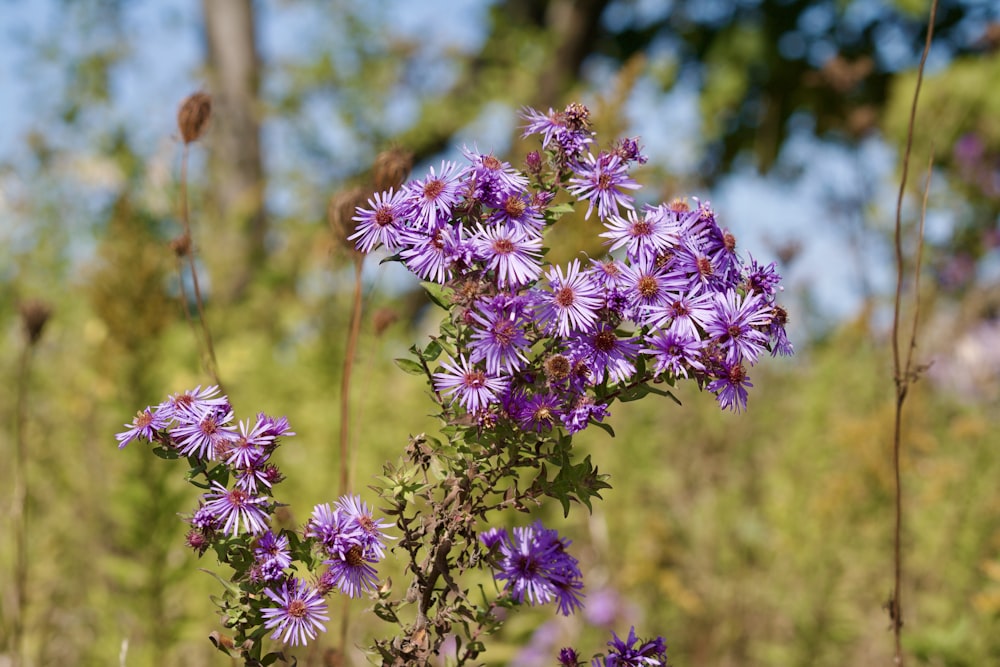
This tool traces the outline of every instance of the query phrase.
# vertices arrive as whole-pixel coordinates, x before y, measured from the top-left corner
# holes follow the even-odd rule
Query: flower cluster
[[[585,106],[571,105],[562,112],[525,110],[526,135],[540,134],[545,155],[528,154],[526,174],[493,156],[466,149],[467,166],[447,161],[424,178],[408,182],[399,190],[379,193],[357,212],[353,240],[362,252],[383,248],[421,279],[444,286],[457,328],[456,348],[431,377],[435,389],[481,422],[500,416],[518,428],[541,432],[560,426],[573,433],[606,417],[608,404],[624,392],[644,384],[689,378],[715,394],[722,408],[744,410],[751,384],[746,370],[765,352],[789,355],[793,350],[785,334],[786,312],[774,302],[781,283],[774,264],[763,265],[737,254],[735,236],[720,226],[709,203],[680,201],[637,207],[632,194],[639,186],[628,173],[631,165],[644,162],[636,139],[621,140],[609,150],[595,152]],[[542,233],[573,205],[552,203],[560,189],[587,206],[585,218],[596,212],[609,255],[600,259],[574,260],[564,267],[543,264]]]
[[[236,421],[229,400],[214,386],[177,394],[158,405],[141,410],[126,430],[116,435],[120,448],[138,440],[154,444],[156,453],[164,458],[186,457],[192,468],[189,480],[207,490],[190,518],[187,544],[201,556],[213,546],[221,561],[234,567],[231,579],[246,598],[225,599],[222,605],[245,635],[258,625],[273,631],[271,638],[296,645],[312,641],[328,619],[325,595],[336,589],[353,598],[373,589],[378,581],[374,566],[385,556],[386,526],[358,496],[342,496],[334,505],[318,504],[300,534],[285,530],[274,532],[270,527],[270,516],[279,504],[273,497],[273,488],[284,477],[270,460],[282,437],[294,435],[286,418],[275,419],[259,413],[254,421]],[[305,568],[316,561],[325,566],[322,573],[315,572],[315,585],[296,576],[296,563]],[[248,599],[264,600],[263,605],[248,605]],[[204,483],[195,479],[204,475]]]
[[[493,528],[483,533],[480,538],[484,545],[491,550],[495,550],[496,579],[506,581],[505,592],[516,602],[534,605],[556,601],[560,613],[567,616],[582,606],[582,575],[578,567],[578,561],[566,552],[571,541],[559,537],[557,531],[544,528],[541,522],[537,521],[529,526],[514,528],[512,537],[504,528]]]

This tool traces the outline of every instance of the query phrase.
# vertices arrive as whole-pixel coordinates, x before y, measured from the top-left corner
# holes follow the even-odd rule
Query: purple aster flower
[[[263,566],[274,565],[279,571],[291,566],[292,559],[289,549],[289,539],[283,534],[276,535],[269,530],[259,537],[253,551],[256,562]]]
[[[623,263],[613,258],[608,258],[605,260],[599,260],[591,259],[591,266],[585,269],[585,273],[597,284],[605,290],[614,290],[620,286],[622,275],[622,271]]]
[[[264,508],[267,504],[267,498],[262,496],[253,496],[241,488],[227,489],[217,482],[212,482],[213,492],[205,495],[204,509],[214,515],[222,525],[222,531],[231,536],[239,536],[241,525],[244,531],[253,534],[258,534],[267,530],[268,516]]]
[[[468,311],[472,327],[471,340],[469,344],[470,360],[474,363],[484,360],[487,373],[497,377],[505,372],[511,374],[521,369],[528,362],[523,352],[532,346],[525,333],[528,321],[519,307],[508,307],[492,302],[482,302],[478,311],[472,310]]]
[[[742,364],[737,363],[733,364],[723,363],[721,369],[715,373],[716,379],[707,385],[707,389],[716,394],[717,401],[722,409],[730,409],[736,412],[740,412],[746,408],[748,393],[746,388],[752,386]]]
[[[543,528],[541,522],[537,521],[529,526],[514,528],[513,537],[505,536],[500,543],[499,572],[495,574],[496,579],[506,581],[505,591],[516,601],[533,605],[556,601],[561,613],[568,615],[581,606],[582,577],[577,560],[565,552],[571,541],[559,537],[557,531]]]
[[[359,530],[354,533],[366,556],[372,558],[377,562],[385,557],[385,540],[392,539],[384,530],[390,525],[382,520],[374,518],[372,510],[359,496],[344,495],[335,504],[337,508],[348,520],[357,524]]]
[[[505,225],[521,232],[531,237],[540,234],[546,223],[537,206],[525,192],[517,191],[507,193],[497,202],[496,210],[489,218],[490,224]]]
[[[596,658],[593,663],[594,667],[650,667],[665,666],[667,662],[665,641],[661,636],[651,640],[642,641],[636,637],[634,626],[632,627],[627,639],[623,640],[613,632],[613,640],[608,642],[609,649],[607,656],[602,659]]]
[[[360,543],[361,527],[358,522],[352,520],[338,507],[332,510],[329,504],[321,504],[314,507],[311,517],[306,523],[304,532],[306,537],[317,539],[330,556],[339,556]]]
[[[357,224],[355,233],[349,236],[348,240],[356,240],[356,248],[362,252],[367,253],[381,246],[385,246],[392,252],[398,249],[402,232],[405,228],[412,208],[412,203],[409,193],[402,190],[394,192],[391,187],[387,192],[376,193],[373,198],[368,200],[369,208],[365,209],[360,207],[356,208],[357,215],[352,218]]]
[[[609,413],[606,404],[595,404],[593,398],[582,394],[573,402],[572,406],[563,413],[562,421],[570,435],[581,431],[587,427],[592,419],[597,422],[601,422]]]
[[[447,222],[451,215],[453,207],[461,200],[461,177],[463,173],[455,162],[443,161],[438,174],[432,166],[427,177],[421,180],[411,181],[403,187],[413,205],[413,223],[429,231],[435,229]]]
[[[474,259],[474,246],[465,238],[461,227],[446,226],[429,232],[412,231],[404,234],[402,242],[405,247],[399,255],[412,272],[422,279],[442,284],[451,279],[455,272],[471,265]]]
[[[535,134],[542,134],[542,148],[547,148],[551,145],[560,152],[563,160],[579,155],[593,140],[593,133],[589,131],[588,112],[582,105],[569,105],[564,112],[556,112],[550,108],[547,115],[530,108],[523,108],[520,116],[529,122],[522,136],[526,137]]]
[[[561,401],[557,395],[547,392],[537,392],[514,402],[511,411],[521,428],[539,433],[552,430],[553,426],[560,421],[562,416]]]
[[[690,289],[700,291],[715,291],[721,286],[723,279],[713,261],[705,252],[695,245],[689,242],[684,242],[675,250],[673,266],[675,270],[688,276],[688,284]]]
[[[647,259],[631,265],[622,265],[621,270],[621,278],[619,284],[619,293],[626,298],[625,316],[638,323],[645,320],[649,310],[665,306],[676,293],[686,288],[687,282],[684,276],[671,269],[669,265],[659,266],[653,261]]]
[[[729,230],[725,230],[716,225],[713,217],[711,224],[707,228],[703,250],[710,259],[715,271],[719,274],[724,284],[728,287],[735,287],[740,279],[741,262],[736,252],[736,238]]]
[[[268,425],[259,418],[251,428],[248,421],[239,421],[239,435],[233,440],[225,445],[226,453],[226,463],[236,468],[248,468],[263,461],[267,456],[265,448],[269,446],[273,440],[273,436],[267,435]]]
[[[641,259],[653,259],[668,249],[677,245],[680,241],[678,225],[659,208],[646,207],[640,216],[633,210],[627,210],[625,219],[618,215],[610,215],[603,224],[610,230],[599,235],[609,240],[609,252],[625,247],[627,258],[633,261]]]
[[[781,277],[777,272],[775,263],[773,262],[765,266],[759,264],[756,259],[750,256],[750,264],[744,282],[748,291],[767,296],[772,296],[778,291],[782,289],[780,285]]]
[[[590,370],[597,384],[607,378],[614,383],[622,383],[635,373],[636,368],[633,361],[638,355],[640,347],[632,338],[618,336],[614,327],[607,324],[599,324],[595,329],[575,336],[571,340],[569,345],[574,357],[584,362]]]
[[[655,364],[653,373],[657,375],[667,372],[676,377],[688,377],[688,367],[697,370],[704,370],[704,366],[699,361],[703,344],[701,339],[691,334],[689,330],[680,327],[656,331],[646,340],[649,347],[641,351],[652,356]]]
[[[699,327],[703,327],[705,322],[711,317],[714,309],[714,293],[708,292],[702,292],[697,288],[692,288],[686,293],[671,293],[662,305],[648,308],[643,323],[656,328],[666,327],[672,330],[679,330],[682,334],[692,338],[700,338]]]
[[[222,523],[214,513],[202,505],[189,520],[192,526],[200,531],[211,532],[221,528]]]
[[[619,205],[631,210],[633,197],[624,191],[641,187],[629,176],[627,165],[616,155],[603,152],[596,158],[589,152],[584,162],[576,165],[576,176],[570,178],[567,190],[572,194],[588,201],[589,205],[585,218],[588,219],[596,204],[599,218],[604,219],[618,212]]]
[[[787,337],[785,329],[787,322],[787,311],[781,306],[774,305],[772,308],[772,316],[768,331],[772,348],[772,356],[778,355],[787,356],[794,354],[794,349]]]
[[[499,288],[517,288],[534,281],[539,277],[541,270],[539,258],[541,254],[542,242],[541,238],[533,235],[530,236],[514,228],[503,226],[499,226],[488,229],[480,227],[473,241],[477,253],[483,260],[487,268],[494,271]]]
[[[135,439],[142,439],[148,442],[152,442],[157,432],[166,428],[169,422],[159,412],[155,412],[148,407],[138,413],[131,424],[124,424],[129,429],[115,435],[116,439],[119,443],[119,449],[123,448]]]
[[[229,403],[228,398],[224,395],[217,395],[220,389],[214,385],[202,389],[200,385],[194,389],[171,396],[163,403],[157,407],[157,413],[167,420],[178,419],[190,420],[190,415],[197,415],[209,409],[225,407],[228,409]]]
[[[458,401],[471,415],[486,409],[489,404],[496,401],[499,395],[507,387],[507,379],[500,377],[491,377],[484,371],[473,366],[464,356],[460,356],[457,362],[453,360],[441,363],[445,371],[433,374],[435,390]]]
[[[705,332],[724,349],[728,363],[735,364],[746,358],[750,364],[756,363],[759,352],[767,346],[768,336],[759,329],[769,327],[771,320],[771,309],[758,294],[749,294],[742,298],[734,289],[715,296],[715,307],[711,315],[704,323]]]
[[[568,267],[564,277],[562,268],[558,266],[551,267],[546,274],[550,290],[538,292],[537,296],[539,305],[538,316],[543,325],[562,336],[569,336],[573,331],[585,331],[597,321],[597,312],[603,304],[599,288],[586,274],[581,272],[579,260],[574,260]]]
[[[276,438],[284,436],[294,436],[297,434],[291,430],[287,417],[283,416],[279,418],[270,417],[261,412],[257,416],[258,421],[264,426],[263,434]]]
[[[316,637],[317,632],[325,632],[326,628],[322,622],[329,620],[326,604],[318,590],[293,577],[276,590],[265,589],[265,593],[275,605],[263,608],[261,612],[265,620],[265,628],[275,630],[270,638],[294,645],[304,645]]]
[[[484,154],[464,148],[462,152],[473,165],[467,169],[470,180],[474,180],[484,191],[484,201],[491,207],[500,208],[507,193],[519,192],[525,190],[528,185],[528,179],[506,162],[500,160],[492,154]]]
[[[322,575],[320,582],[321,588],[331,589],[336,588],[351,598],[360,597],[362,593],[376,589],[378,584],[377,573],[372,564],[376,562],[373,558],[366,556],[363,547],[359,544],[355,544],[345,552],[324,562],[328,567],[327,571]]]
[[[269,490],[276,484],[284,480],[284,476],[274,464],[264,462],[265,460],[254,461],[251,466],[237,470],[235,486],[253,494],[257,494],[261,484]]]
[[[648,157],[641,152],[641,148],[638,142],[638,137],[633,138],[625,137],[618,140],[615,144],[612,152],[626,162],[636,162],[639,164],[646,164]]]
[[[207,460],[215,460],[221,452],[227,449],[229,444],[238,438],[237,431],[231,424],[234,414],[227,404],[223,406],[214,406],[202,407],[200,411],[184,411],[177,414],[178,425],[170,430],[170,434],[181,454]]]

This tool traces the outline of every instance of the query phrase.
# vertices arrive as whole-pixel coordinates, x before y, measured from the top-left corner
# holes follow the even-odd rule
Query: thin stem
[[[912,377],[912,349],[916,343],[916,313],[909,343],[910,350],[907,355],[906,368],[902,366],[899,341],[900,331],[900,314],[903,294],[904,260],[902,245],[902,204],[906,186],[914,132],[917,106],[927,57],[932,41],[938,0],[932,0],[925,43],[920,62],[911,106],[901,179],[896,208],[895,226],[896,284],[892,332],[893,365],[896,394],[893,441],[893,458],[895,489],[894,572],[894,590],[888,606],[894,634],[895,649],[893,663],[900,667],[904,664],[901,636],[903,621],[901,597],[902,561],[901,537],[903,516],[900,459],[902,441],[901,432],[903,407]],[[920,229],[922,238],[923,224],[922,220]]]
[[[29,489],[27,473],[27,449],[26,436],[28,380],[33,344],[29,342],[25,346],[20,359],[17,390],[16,422],[17,426],[15,468],[16,472],[13,515],[12,519],[15,530],[15,564],[16,610],[13,628],[13,641],[14,667],[26,664],[24,646],[25,619],[28,601],[27,589],[28,581],[27,538],[28,540],[27,501]]]
[[[212,336],[206,320],[202,296],[194,258],[193,239],[188,208],[187,183],[187,170],[189,146],[186,142],[182,152],[179,199],[181,219],[186,237],[190,240],[192,246],[186,253],[192,278],[192,282],[200,325],[209,360],[206,370],[223,393],[225,393],[219,374]]]

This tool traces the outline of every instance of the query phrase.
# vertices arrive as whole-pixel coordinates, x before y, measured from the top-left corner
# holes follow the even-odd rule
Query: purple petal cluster
[[[391,539],[384,530],[389,526],[381,520],[375,518],[370,507],[357,496],[342,496],[332,507],[328,504],[317,505],[306,525],[305,536],[316,541],[327,569],[320,578],[319,589],[325,593],[336,588],[353,599],[374,588],[379,584],[374,566],[385,557],[386,540]]]
[[[582,577],[577,560],[566,551],[571,541],[559,537],[557,531],[544,528],[541,522],[537,521],[529,526],[515,528],[512,535],[503,529],[491,529],[480,538],[486,547],[496,551],[496,579],[506,582],[505,591],[514,601],[534,605],[556,602],[559,612],[567,616],[582,607]]]
[[[659,636],[653,639],[644,641],[636,637],[635,627],[631,627],[627,639],[622,639],[612,631],[613,639],[607,643],[610,648],[605,656],[594,658],[591,667],[648,667],[663,666],[667,665],[666,644],[663,638]]]
[[[300,579],[290,578],[277,587],[265,589],[265,594],[273,604],[263,608],[262,613],[265,620],[265,628],[274,630],[270,638],[294,645],[304,645],[315,638],[318,632],[325,632],[326,628],[323,622],[329,620],[326,603],[320,591]]]
[[[722,408],[743,411],[751,384],[748,371],[764,353],[787,355],[793,350],[785,332],[787,313],[774,301],[782,290],[775,265],[741,258],[734,234],[719,225],[711,205],[699,201],[636,205],[632,194],[640,187],[628,170],[645,161],[637,138],[622,139],[604,151],[595,146],[587,109],[575,103],[560,111],[524,110],[525,136],[539,135],[544,153],[530,153],[525,174],[491,154],[464,148],[465,167],[449,161],[399,190],[378,194],[357,212],[358,229],[351,237],[365,253],[383,246],[420,278],[441,284],[452,303],[458,349],[432,369],[432,385],[454,411],[467,413],[483,426],[500,422],[539,433],[559,427],[573,433],[603,419],[612,400],[632,387],[655,380],[689,379],[715,394]],[[570,207],[585,202],[587,219],[595,212],[609,256],[559,265],[544,263],[543,233],[565,210],[567,194]],[[194,437],[193,447],[210,449],[203,438]]]

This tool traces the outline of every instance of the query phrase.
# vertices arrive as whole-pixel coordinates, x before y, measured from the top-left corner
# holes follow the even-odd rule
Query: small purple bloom
[[[493,271],[499,287],[504,288],[508,287],[517,288],[532,282],[538,278],[541,272],[539,258],[542,246],[541,238],[504,226],[499,226],[488,229],[480,228],[473,240],[477,253],[483,260],[487,268]]]
[[[206,495],[204,509],[214,515],[222,525],[222,531],[231,536],[239,536],[241,525],[244,531],[253,534],[259,534],[267,530],[267,513],[262,507],[267,505],[267,498],[262,496],[253,496],[241,488],[227,489],[217,482],[212,483],[213,492]]]
[[[328,567],[327,571],[321,576],[320,587],[325,588],[335,588],[352,598],[359,597],[365,592],[373,590],[378,586],[377,572],[371,564],[376,562],[373,558],[365,556],[363,547],[359,544],[355,544],[345,552],[324,562]]]
[[[356,521],[352,521],[339,507],[332,509],[329,504],[319,504],[314,507],[312,514],[305,527],[305,537],[317,539],[329,555],[338,556],[348,551],[351,547],[359,544],[361,527]]]
[[[344,495],[335,504],[337,508],[348,520],[357,524],[359,531],[354,532],[355,538],[362,547],[366,556],[378,561],[385,557],[385,540],[392,539],[384,530],[390,526],[382,520],[374,517],[372,510],[359,496]]]
[[[215,385],[207,387],[203,390],[200,385],[194,389],[171,396],[163,403],[157,407],[157,413],[167,420],[190,420],[192,415],[197,415],[207,410],[215,408],[228,408],[229,404],[228,398],[223,395],[217,395],[220,389]]]
[[[537,392],[523,399],[516,400],[511,410],[521,428],[539,433],[550,430],[560,421],[562,416],[561,401],[556,395],[548,392]]]
[[[402,190],[395,192],[391,188],[387,192],[377,193],[368,201],[369,209],[357,208],[357,215],[351,219],[358,223],[355,233],[349,236],[348,240],[356,240],[356,246],[359,251],[367,253],[381,246],[385,246],[392,252],[399,248],[401,235],[406,226],[412,205],[407,193]]]
[[[529,526],[516,528],[512,538],[506,534],[500,542],[499,572],[495,575],[496,579],[507,581],[505,590],[517,602],[527,602],[532,605],[556,601],[560,612],[567,616],[581,606],[582,575],[576,560],[565,551],[571,541],[559,537],[557,531],[543,528],[541,522],[537,521]]]
[[[692,335],[686,328],[672,328],[665,330],[658,330],[647,339],[648,348],[641,350],[647,354],[652,355],[655,365],[653,370],[654,374],[668,373],[675,377],[688,377],[688,369],[703,370],[703,366],[699,360],[703,344],[700,338]]]
[[[589,152],[584,162],[576,166],[576,176],[570,178],[567,190],[575,196],[588,200],[589,204],[585,218],[589,218],[596,204],[599,218],[604,219],[618,212],[620,206],[629,209],[633,208],[633,197],[624,191],[639,189],[640,185],[629,176],[627,165],[616,155],[603,152],[596,158]]]
[[[506,529],[499,527],[493,527],[479,534],[479,539],[487,549],[492,549],[500,544],[505,540],[509,539]]]
[[[640,347],[632,338],[618,336],[614,327],[606,324],[599,324],[591,331],[576,335],[569,344],[575,358],[581,359],[590,369],[596,383],[602,382],[606,377],[613,383],[622,383],[634,373],[636,369],[633,361],[638,355]]]
[[[736,364],[745,358],[751,364],[756,363],[758,355],[768,342],[768,336],[760,330],[769,327],[771,320],[771,309],[759,294],[751,293],[742,298],[736,290],[729,290],[725,293],[716,295],[715,306],[711,316],[704,323],[706,333],[725,350],[727,362]]]
[[[138,412],[131,425],[125,424],[128,430],[115,435],[120,450],[134,440],[139,439],[152,442],[157,432],[166,428],[169,422],[163,416],[147,407],[142,411]]]
[[[468,311],[471,319],[472,331],[471,340],[469,344],[470,360],[474,363],[485,360],[486,372],[497,377],[502,373],[512,374],[522,368],[528,362],[523,352],[532,346],[525,333],[528,321],[519,308],[498,304],[494,301],[480,303],[480,311],[472,310]]]
[[[572,406],[563,413],[562,421],[567,430],[571,434],[581,431],[587,427],[592,419],[596,422],[601,422],[610,412],[605,404],[595,404],[593,398],[582,394],[574,402]]]
[[[746,408],[748,393],[746,388],[752,386],[742,364],[736,363],[730,364],[724,362],[715,379],[707,385],[707,389],[716,394],[718,402],[721,408],[740,412]]]
[[[413,218],[416,225],[426,230],[433,230],[446,223],[451,216],[452,209],[460,200],[462,171],[455,162],[442,161],[440,173],[435,172],[434,166],[430,168],[428,176],[421,180],[411,181],[404,186],[407,194],[414,207]]]
[[[228,445],[238,438],[237,431],[231,424],[233,413],[228,405],[203,407],[200,411],[180,412],[175,416],[179,424],[170,430],[170,434],[176,443],[181,454],[207,460],[216,460],[222,451],[228,449]]]
[[[252,428],[247,421],[239,421],[239,435],[226,445],[227,454],[226,463],[236,468],[249,468],[265,460],[267,455],[265,449],[273,440],[273,436],[267,435],[268,425],[258,417]]]
[[[664,251],[677,245],[680,241],[679,228],[674,221],[659,208],[646,207],[640,216],[633,210],[627,210],[625,219],[618,215],[610,215],[603,224],[610,230],[599,235],[609,240],[609,251],[612,252],[624,246],[628,258],[633,261],[643,258],[652,259]]]
[[[579,260],[573,260],[564,275],[561,266],[552,266],[546,274],[549,284],[549,290],[537,292],[539,307],[538,315],[540,320],[551,331],[563,336],[569,336],[572,332],[588,330],[597,320],[597,312],[603,304],[599,287],[593,283],[587,274],[580,271]]]
[[[316,637],[317,632],[325,632],[323,621],[328,621],[327,606],[320,593],[303,581],[292,578],[276,590],[265,589],[265,593],[276,605],[263,608],[261,612],[265,619],[265,628],[275,630],[270,638],[294,645],[304,645]]]
[[[272,567],[279,571],[291,566],[292,559],[289,549],[289,539],[283,534],[276,535],[269,530],[259,537],[253,551],[257,563],[264,567]]]
[[[456,361],[442,362],[443,371],[433,375],[435,389],[459,402],[471,415],[486,409],[489,404],[496,401],[499,395],[507,387],[507,379],[500,377],[493,377],[471,364],[463,355]]]

